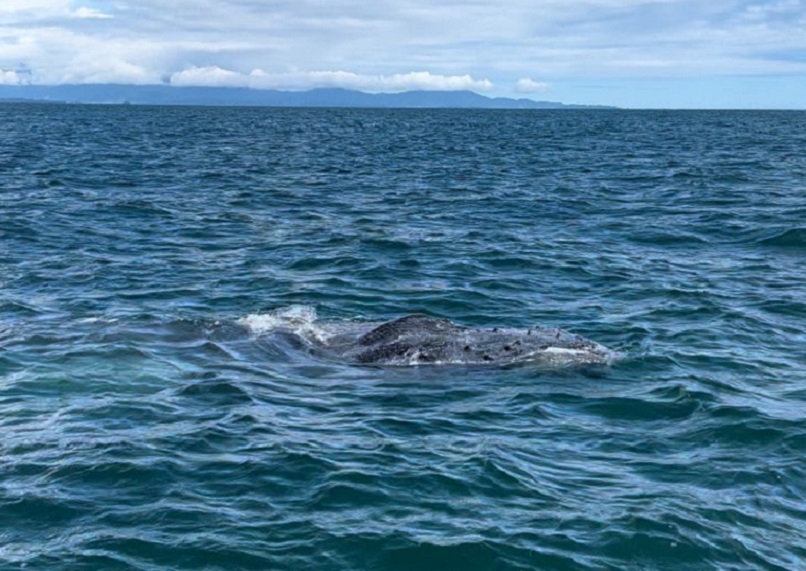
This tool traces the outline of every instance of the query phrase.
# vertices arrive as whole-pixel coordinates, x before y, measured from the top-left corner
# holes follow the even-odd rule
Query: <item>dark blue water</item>
[[[501,570],[794,570],[806,564],[806,112],[732,112],[307,110],[0,105],[0,568],[45,570],[422,569]],[[459,366],[361,367],[319,358],[266,332],[273,319],[296,319],[300,326],[391,318],[417,311],[474,326],[560,326],[622,352],[624,358],[605,369]]]

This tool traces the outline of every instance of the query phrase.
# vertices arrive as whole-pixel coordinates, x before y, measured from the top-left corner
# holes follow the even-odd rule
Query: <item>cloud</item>
[[[172,74],[169,81],[172,85],[181,86],[231,87],[245,87],[249,86],[249,76],[220,68],[216,66],[193,67]]]
[[[0,6],[0,14],[6,14],[11,15],[23,13],[34,14],[47,14],[63,12],[70,6],[72,0],[4,0]]]
[[[754,21],[762,21],[784,17],[785,18],[796,18],[799,16],[803,17],[804,12],[806,9],[802,0],[779,0],[781,1],[752,4],[746,6],[742,14],[744,18]]]
[[[18,73],[14,71],[0,69],[0,85],[18,85],[22,83],[22,79]]]
[[[529,78],[520,78],[515,85],[515,91],[518,93],[538,93],[547,91],[549,88],[549,84],[545,82],[541,82],[535,81]]]
[[[5,38],[0,25],[0,69],[27,70],[21,79],[26,83],[36,84],[93,83],[120,83],[151,84],[160,83],[163,47],[147,39],[108,37],[101,38],[75,30],[57,26],[41,27],[35,30],[27,30],[10,39]]]
[[[115,17],[111,15],[92,8],[86,7],[80,7],[71,13],[72,17],[80,19],[111,19]]]
[[[390,92],[412,90],[461,90],[488,91],[494,88],[492,81],[485,79],[476,79],[468,75],[441,75],[423,71],[385,75],[368,75],[345,71],[301,71],[282,73],[268,73],[260,69],[255,69],[248,73],[240,73],[215,66],[191,67],[171,75],[170,84],[180,86],[209,86],[248,87],[258,89],[274,89],[297,90],[316,88],[341,88],[361,90],[371,92]]]

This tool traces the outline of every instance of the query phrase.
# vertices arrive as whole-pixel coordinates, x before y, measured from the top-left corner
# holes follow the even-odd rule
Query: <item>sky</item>
[[[468,89],[485,95],[638,108],[806,108],[806,0],[456,0],[0,0],[0,84],[46,84],[105,83],[251,87],[257,89],[301,90],[319,87],[341,87],[371,92]]]

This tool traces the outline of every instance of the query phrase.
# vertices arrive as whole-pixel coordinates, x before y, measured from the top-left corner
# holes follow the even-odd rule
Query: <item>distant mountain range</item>
[[[463,108],[520,109],[607,108],[603,106],[569,105],[557,102],[504,98],[492,98],[468,91],[410,91],[399,93],[381,93],[375,94],[343,89],[315,89],[307,91],[288,91],[217,87],[179,87],[167,85],[82,84],[53,86],[35,85],[10,86],[0,84],[0,102],[45,102],[107,104],[182,105],[304,107],[402,108]]]

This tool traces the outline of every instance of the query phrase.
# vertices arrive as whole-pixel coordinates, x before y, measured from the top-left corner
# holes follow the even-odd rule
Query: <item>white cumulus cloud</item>
[[[173,73],[170,77],[170,84],[178,86],[230,87],[245,87],[249,86],[249,75],[239,73],[221,68],[217,66],[209,66],[197,67],[193,66],[179,72]]]
[[[99,10],[87,7],[80,7],[73,11],[71,15],[75,18],[82,19],[111,19],[114,17],[112,15],[99,11]]]
[[[297,90],[317,88],[342,88],[360,90],[371,92],[389,92],[413,90],[457,90],[490,91],[494,86],[489,79],[476,79],[469,75],[440,75],[424,71],[383,75],[360,74],[352,72],[339,70],[329,71],[298,71],[282,73],[269,73],[257,68],[248,73],[242,73],[215,66],[203,67],[190,67],[171,75],[170,84],[180,86],[201,86],[246,87],[258,89],[274,89]]]
[[[0,85],[18,85],[22,83],[20,76],[17,72],[9,70],[0,69]]]
[[[545,82],[535,81],[529,78],[520,78],[515,85],[515,91],[518,93],[539,93],[547,91],[550,87],[548,83]]]

